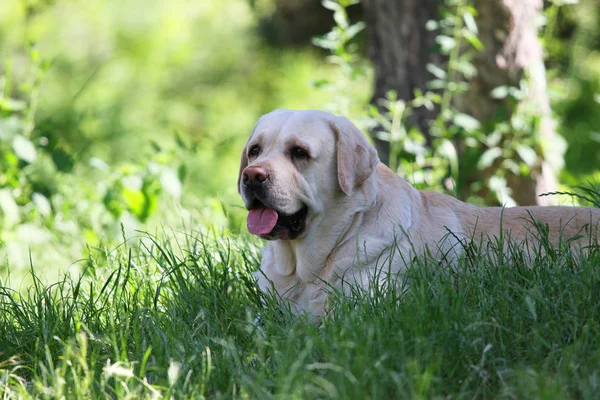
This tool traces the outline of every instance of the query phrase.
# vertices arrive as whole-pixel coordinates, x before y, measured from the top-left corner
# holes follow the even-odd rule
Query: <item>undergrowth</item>
[[[411,284],[402,291],[394,284],[361,289],[352,286],[345,296],[332,292],[331,316],[319,321],[305,316],[294,316],[287,307],[278,305],[275,298],[258,292],[251,274],[259,264],[258,243],[245,236],[229,238],[216,234],[189,234],[158,238],[148,235],[113,249],[96,249],[87,261],[82,276],[65,275],[59,282],[46,286],[36,276],[36,267],[30,269],[35,285],[17,292],[0,277],[0,390],[5,398],[361,398],[598,398],[600,394],[600,248],[593,246],[580,259],[566,247],[541,256],[549,248],[542,235],[532,258],[515,248],[512,258],[499,257],[503,243],[495,242],[487,249],[468,244],[466,257],[452,270],[432,258],[415,261],[402,277]]]

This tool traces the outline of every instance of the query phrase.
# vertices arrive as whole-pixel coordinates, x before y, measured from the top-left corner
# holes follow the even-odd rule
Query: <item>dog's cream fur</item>
[[[260,166],[269,172],[273,193],[273,205],[279,212],[294,213],[305,204],[309,210],[304,233],[294,240],[271,240],[263,250],[261,268],[257,275],[260,288],[266,291],[273,289],[284,299],[291,302],[296,310],[321,315],[327,311],[327,285],[339,285],[342,280],[366,285],[383,257],[393,257],[394,272],[401,271],[407,262],[426,251],[441,259],[456,259],[462,251],[464,242],[486,240],[504,232],[517,242],[529,241],[536,232],[531,223],[532,218],[548,223],[550,240],[556,245],[560,239],[583,235],[576,243],[584,247],[597,237],[600,209],[580,207],[545,207],[483,208],[465,203],[447,195],[417,190],[379,161],[375,150],[367,141],[363,133],[347,119],[319,111],[276,110],[264,116],[258,121],[242,155],[240,176],[247,166]],[[301,165],[296,165],[285,151],[290,142],[300,143],[309,148],[311,159]],[[248,159],[248,149],[257,142],[263,150],[255,159]],[[238,186],[244,198],[242,182]]]

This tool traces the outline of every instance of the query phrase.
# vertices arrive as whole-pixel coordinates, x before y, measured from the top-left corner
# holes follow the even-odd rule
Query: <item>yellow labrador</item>
[[[460,241],[497,236],[503,229],[516,241],[524,241],[531,230],[531,216],[548,223],[551,241],[557,242],[560,236],[567,238],[582,234],[587,237],[579,240],[583,246],[596,235],[600,218],[600,209],[580,207],[549,207],[481,208],[440,193],[418,191],[380,162],[374,147],[369,144],[362,132],[347,119],[319,111],[275,110],[259,119],[242,153],[238,187],[249,213],[247,223],[250,232],[270,241],[262,252],[261,272],[256,273],[261,290],[275,289],[280,296],[293,304],[295,310],[322,316],[327,307],[327,285],[339,285],[342,279],[366,286],[386,250],[396,271],[401,271],[407,261],[427,250],[440,257],[459,257],[463,247]]]

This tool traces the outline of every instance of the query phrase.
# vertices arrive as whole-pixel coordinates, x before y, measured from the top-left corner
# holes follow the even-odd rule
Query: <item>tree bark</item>
[[[363,0],[364,15],[367,26],[369,56],[373,63],[375,74],[375,83],[374,92],[371,102],[379,108],[378,99],[386,99],[386,94],[392,90],[396,92],[399,99],[409,100],[414,98],[415,88],[425,92],[425,85],[433,77],[424,67],[429,63],[440,64],[444,56],[432,51],[435,44],[436,33],[425,29],[426,21],[439,19],[438,8],[441,4],[440,0]],[[408,122],[419,127],[430,144],[429,129],[429,122],[435,118],[435,112],[421,107],[415,111]],[[373,137],[381,159],[385,163],[389,163],[389,143]]]
[[[474,5],[479,14],[477,18],[479,37],[485,48],[474,56],[473,63],[478,71],[477,77],[472,80],[466,93],[455,100],[454,104],[460,111],[473,116],[481,122],[492,121],[500,116],[508,120],[517,107],[514,101],[493,99],[490,95],[491,91],[498,86],[518,86],[526,72],[528,76],[529,91],[524,101],[537,110],[540,117],[539,138],[543,146],[562,141],[555,131],[546,90],[545,70],[541,44],[537,36],[536,18],[542,7],[542,0],[474,0]],[[442,56],[433,52],[436,33],[426,30],[425,25],[428,20],[439,19],[438,9],[443,3],[437,0],[363,0],[369,39],[369,55],[373,63],[375,72],[375,86],[372,103],[376,105],[379,98],[385,98],[387,92],[394,89],[400,99],[411,100],[415,89],[425,90],[425,84],[434,77],[425,68],[428,63],[440,65],[443,60]],[[514,198],[520,205],[537,204],[549,204],[551,197],[537,197],[540,193],[555,191],[557,186],[555,172],[542,156],[542,160],[533,170],[530,178],[517,177],[508,181]],[[437,110],[429,111],[420,107],[408,123],[416,125],[427,135],[429,128],[428,122],[435,118]],[[389,144],[375,139],[376,145],[385,162],[389,161]]]
[[[333,13],[330,9],[323,7],[321,0],[271,0],[273,9],[266,13],[257,12],[259,19],[258,30],[261,36],[271,45],[276,47],[303,46],[311,45],[311,39],[329,32],[335,24],[332,17]],[[360,3],[345,8],[351,21],[363,21],[363,12]],[[251,4],[262,2],[254,0],[249,0]]]
[[[546,89],[545,68],[542,47],[537,35],[536,20],[543,7],[542,0],[474,0],[474,6],[478,13],[477,22],[479,30],[479,37],[485,49],[475,55],[473,62],[479,73],[470,83],[469,89],[457,105],[460,110],[473,116],[481,121],[489,121],[499,117],[508,120],[517,107],[525,104],[540,116],[538,139],[545,149],[557,143],[562,143],[562,139],[556,133]],[[544,156],[540,155],[540,161],[534,168],[530,177],[515,176],[509,183],[513,197],[518,204],[523,205],[539,204],[547,205],[552,203],[553,197],[538,197],[543,193],[557,191],[556,174]],[[506,99],[493,99],[490,94],[493,89],[500,86],[518,87],[526,73],[528,80],[528,92],[520,105]]]

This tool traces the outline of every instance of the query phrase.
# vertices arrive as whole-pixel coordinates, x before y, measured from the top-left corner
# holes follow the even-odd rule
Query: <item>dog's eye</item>
[[[300,147],[294,147],[293,149],[292,147],[291,155],[296,158],[301,158],[305,159],[309,158],[309,156],[308,152],[304,149]]]
[[[250,157],[254,157],[258,156],[260,152],[260,147],[257,145],[255,145],[251,147],[248,153],[248,154]]]

